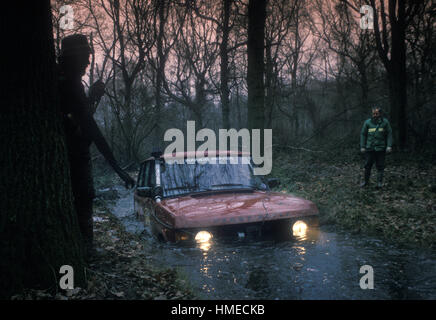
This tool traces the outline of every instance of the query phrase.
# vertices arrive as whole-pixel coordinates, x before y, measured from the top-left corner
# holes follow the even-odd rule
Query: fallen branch
[[[320,153],[322,153],[326,151],[316,150],[312,150],[305,148],[301,147],[285,146],[287,148],[297,150],[301,150],[309,152]],[[273,147],[277,147],[280,145],[273,145]]]
[[[131,162],[128,164],[122,167],[122,170],[126,170],[136,164],[135,163],[133,160],[132,162]]]

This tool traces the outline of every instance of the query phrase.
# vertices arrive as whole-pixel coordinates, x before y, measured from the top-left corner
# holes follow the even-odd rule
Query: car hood
[[[204,227],[233,224],[247,223],[272,220],[295,218],[318,214],[318,210],[316,206],[313,202],[288,194],[272,192],[266,192],[257,191],[240,193],[238,192],[227,193],[205,194],[195,194],[181,197],[162,200],[160,204],[166,211],[172,213],[174,228],[183,228]]]

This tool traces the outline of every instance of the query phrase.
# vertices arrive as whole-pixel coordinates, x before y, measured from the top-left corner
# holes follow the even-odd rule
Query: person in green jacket
[[[372,107],[372,117],[364,122],[360,136],[360,144],[361,152],[366,154],[364,177],[364,181],[361,185],[362,188],[368,185],[372,167],[375,161],[378,173],[377,180],[377,187],[380,188],[383,186],[383,178],[385,163],[385,153],[389,153],[392,152],[392,129],[388,120],[381,115],[382,111],[380,107]]]

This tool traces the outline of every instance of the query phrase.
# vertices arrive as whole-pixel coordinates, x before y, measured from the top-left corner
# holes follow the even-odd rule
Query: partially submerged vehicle
[[[141,164],[134,196],[135,212],[146,224],[150,224],[153,234],[159,239],[172,242],[196,241],[206,243],[213,238],[222,238],[233,237],[239,239],[253,236],[272,235],[281,239],[304,233],[317,223],[318,210],[315,204],[310,201],[284,193],[270,191],[280,183],[277,179],[267,179],[253,174],[254,164],[249,153],[230,151],[215,151],[207,153],[197,151],[171,154],[155,154]]]

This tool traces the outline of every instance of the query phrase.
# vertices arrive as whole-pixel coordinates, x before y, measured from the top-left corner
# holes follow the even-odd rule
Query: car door
[[[137,184],[134,196],[134,207],[136,215],[139,219],[143,219],[144,223],[148,225],[150,220],[150,214],[152,214],[153,206],[153,199],[149,196],[141,194],[138,190],[138,188],[145,187],[151,187],[154,185],[152,172],[154,168],[154,160],[148,160],[142,164],[139,172]]]
[[[145,198],[144,206],[144,210],[145,218],[144,223],[149,224],[150,224],[150,218],[155,215],[155,201],[153,197],[151,195]],[[150,188],[151,191],[153,188],[156,184],[155,179],[156,181],[155,172],[155,162],[154,160],[150,160],[149,162],[148,160],[148,166],[147,173],[145,177],[145,182],[146,186]]]
[[[140,169],[138,175],[137,181],[134,194],[134,212],[136,216],[137,219],[143,219],[144,215],[142,205],[142,198],[138,193],[138,187],[140,187],[144,186],[144,177],[146,169],[146,162],[143,162],[140,167]]]

